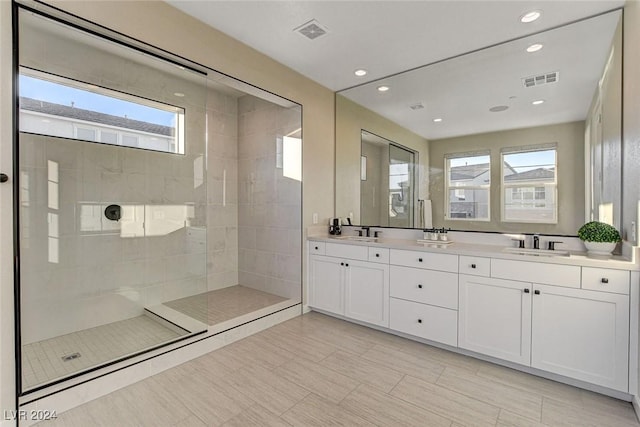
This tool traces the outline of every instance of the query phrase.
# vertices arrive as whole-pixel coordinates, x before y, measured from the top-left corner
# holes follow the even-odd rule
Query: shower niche
[[[18,7],[18,64],[16,88],[19,124],[16,130],[18,229],[19,280],[18,285],[20,394],[24,396],[114,366],[166,346],[207,336],[301,303],[301,244],[302,148],[301,105],[110,31],[51,12],[53,16]]]

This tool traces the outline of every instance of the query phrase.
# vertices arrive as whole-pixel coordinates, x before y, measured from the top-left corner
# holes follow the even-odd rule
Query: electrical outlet
[[[318,224],[318,215],[317,213],[313,213],[312,220],[313,224]]]

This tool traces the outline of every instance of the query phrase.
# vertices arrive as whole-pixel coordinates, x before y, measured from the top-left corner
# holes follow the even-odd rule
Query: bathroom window
[[[557,177],[556,162],[557,154],[555,148],[548,148],[522,150],[506,149],[502,151],[502,219],[506,222],[520,222],[557,223]]]
[[[490,157],[489,153],[481,153],[466,155],[449,155],[445,157],[446,183],[445,195],[446,199],[446,207],[445,218],[449,220],[473,220],[488,221],[490,217],[490,194],[491,174]]]
[[[134,96],[102,87],[23,67],[20,71],[19,79],[20,127],[21,132],[138,148],[180,154],[184,154],[184,121],[185,109]]]

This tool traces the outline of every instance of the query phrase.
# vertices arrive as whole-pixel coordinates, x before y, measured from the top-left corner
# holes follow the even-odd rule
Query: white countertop
[[[357,241],[325,235],[308,236],[308,240],[362,246],[381,247],[395,249],[400,249],[440,253],[468,256],[487,257],[513,260],[592,267],[626,270],[640,270],[639,264],[616,254],[608,259],[600,259],[587,257],[586,252],[569,251],[570,256],[558,256],[528,255],[504,252],[505,246],[490,245],[486,244],[453,242],[449,244],[420,243],[416,240],[385,238],[379,238],[375,241]]]

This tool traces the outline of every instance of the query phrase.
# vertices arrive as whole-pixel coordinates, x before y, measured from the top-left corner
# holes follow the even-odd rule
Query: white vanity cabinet
[[[461,274],[459,280],[459,324],[458,341],[459,347],[501,359],[525,365],[530,365],[531,333],[531,306],[532,284],[523,282],[467,275]]]
[[[373,245],[326,242],[310,242],[309,306],[315,309],[386,328],[392,331],[466,350],[544,372],[561,381],[563,377],[625,393],[630,391],[629,373],[635,368],[630,368],[630,308],[631,272],[625,269],[605,268],[528,257],[521,259],[484,254],[435,252]]]
[[[567,286],[561,286],[464,275],[460,275],[459,332],[459,346],[468,350],[621,391],[628,391],[629,296],[614,292],[629,290],[629,272],[616,270],[585,268],[588,274],[582,276],[582,289],[576,289],[572,269],[561,270],[563,266],[554,265],[561,279],[571,278]],[[604,291],[594,291],[595,276],[612,285]],[[548,275],[545,264],[539,265],[542,275]],[[500,265],[512,268],[507,260],[500,260]]]
[[[535,284],[532,308],[532,327],[531,366],[536,368],[622,391],[628,391],[629,309],[629,297],[625,295],[587,290]]]
[[[325,255],[314,255],[316,245],[312,244],[310,250],[309,306],[323,311],[380,326],[389,327],[389,265],[382,262],[371,262],[365,261],[371,257],[369,247],[327,243],[325,247]],[[372,252],[373,259],[379,259],[374,255],[385,252]]]
[[[391,297],[390,308],[390,328],[395,330],[422,338],[452,346],[457,346],[458,314],[458,255],[428,253],[417,251],[397,250],[393,249],[390,253],[391,270],[390,275],[390,293]]]

